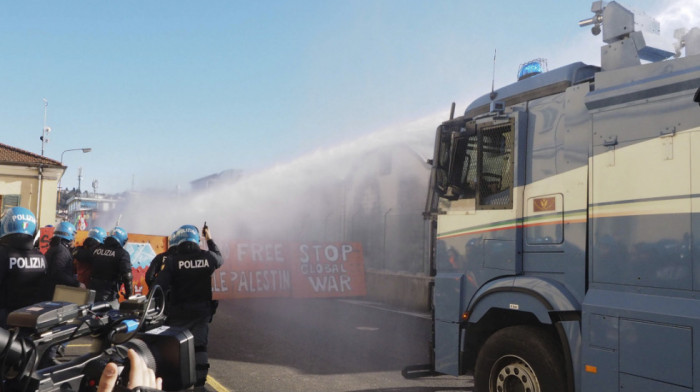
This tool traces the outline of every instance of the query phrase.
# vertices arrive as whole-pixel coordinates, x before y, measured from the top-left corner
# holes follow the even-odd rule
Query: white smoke
[[[445,119],[446,114],[442,113],[373,133],[359,139],[330,148],[321,149],[286,164],[277,165],[261,172],[247,174],[235,182],[221,184],[203,191],[177,195],[167,194],[133,194],[126,205],[119,212],[121,218],[120,225],[135,233],[167,235],[183,224],[193,224],[199,226],[206,220],[213,233],[224,239],[279,239],[283,237],[292,237],[309,228],[301,226],[316,224],[339,219],[338,200],[348,197],[347,181],[358,173],[377,173],[376,162],[366,157],[374,151],[402,146],[424,161],[432,156],[434,131],[438,124]],[[108,227],[113,220],[113,216],[105,217],[100,223]],[[391,172],[402,173],[401,168],[393,167]],[[418,189],[421,195],[425,195],[425,189]]]
[[[662,3],[662,7],[655,18],[658,20],[661,26],[661,32],[662,36],[672,39],[675,30],[681,28],[689,30],[694,27],[700,27],[700,2],[693,0],[686,0],[684,1],[669,1]]]

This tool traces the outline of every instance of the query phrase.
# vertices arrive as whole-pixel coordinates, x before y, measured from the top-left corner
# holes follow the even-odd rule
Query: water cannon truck
[[[603,38],[600,67],[579,62],[544,72],[536,61],[525,65],[517,82],[489,92],[472,102],[461,116],[450,118],[437,128],[426,214],[431,223],[431,248],[433,333],[430,368],[436,373],[455,375],[473,373],[476,391],[585,392],[616,391],[700,391],[700,28],[675,31],[676,43],[668,49],[653,46],[647,34],[658,29],[658,22],[614,2],[593,2],[593,16],[578,23]]]

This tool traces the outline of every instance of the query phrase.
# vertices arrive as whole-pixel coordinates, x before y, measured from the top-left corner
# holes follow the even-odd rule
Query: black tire
[[[530,326],[515,326],[502,329],[493,334],[485,343],[479,352],[476,363],[474,375],[476,392],[561,392],[567,390],[564,362],[561,350],[551,335],[541,328]]]

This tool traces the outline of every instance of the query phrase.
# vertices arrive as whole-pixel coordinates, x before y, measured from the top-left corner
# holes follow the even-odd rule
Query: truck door
[[[515,172],[517,165],[515,164],[516,156],[515,150],[517,143],[516,121],[517,112],[506,120],[496,119],[476,123],[478,144],[477,163],[476,209],[481,211],[473,223],[481,223],[476,233],[481,237],[483,248],[483,265],[485,277],[480,280],[490,279],[494,275],[504,274],[513,275],[518,274],[522,271],[521,247],[522,229],[521,224],[522,212],[521,197],[516,196],[522,193],[522,187],[518,187]]]
[[[436,193],[440,196],[436,241],[436,271],[434,295],[435,337],[435,366],[437,371],[449,374],[460,374],[459,356],[462,315],[475,293],[483,284],[495,278],[520,274],[522,270],[522,185],[524,181],[523,168],[517,162],[522,159],[526,132],[525,116],[516,110],[506,115],[496,114],[476,120],[460,118],[443,124],[438,130],[434,164]]]

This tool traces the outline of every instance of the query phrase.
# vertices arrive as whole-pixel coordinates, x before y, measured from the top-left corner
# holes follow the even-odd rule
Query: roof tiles
[[[0,164],[23,164],[33,166],[37,166],[41,164],[48,166],[62,167],[62,164],[58,161],[14,147],[1,143],[0,144]]]

